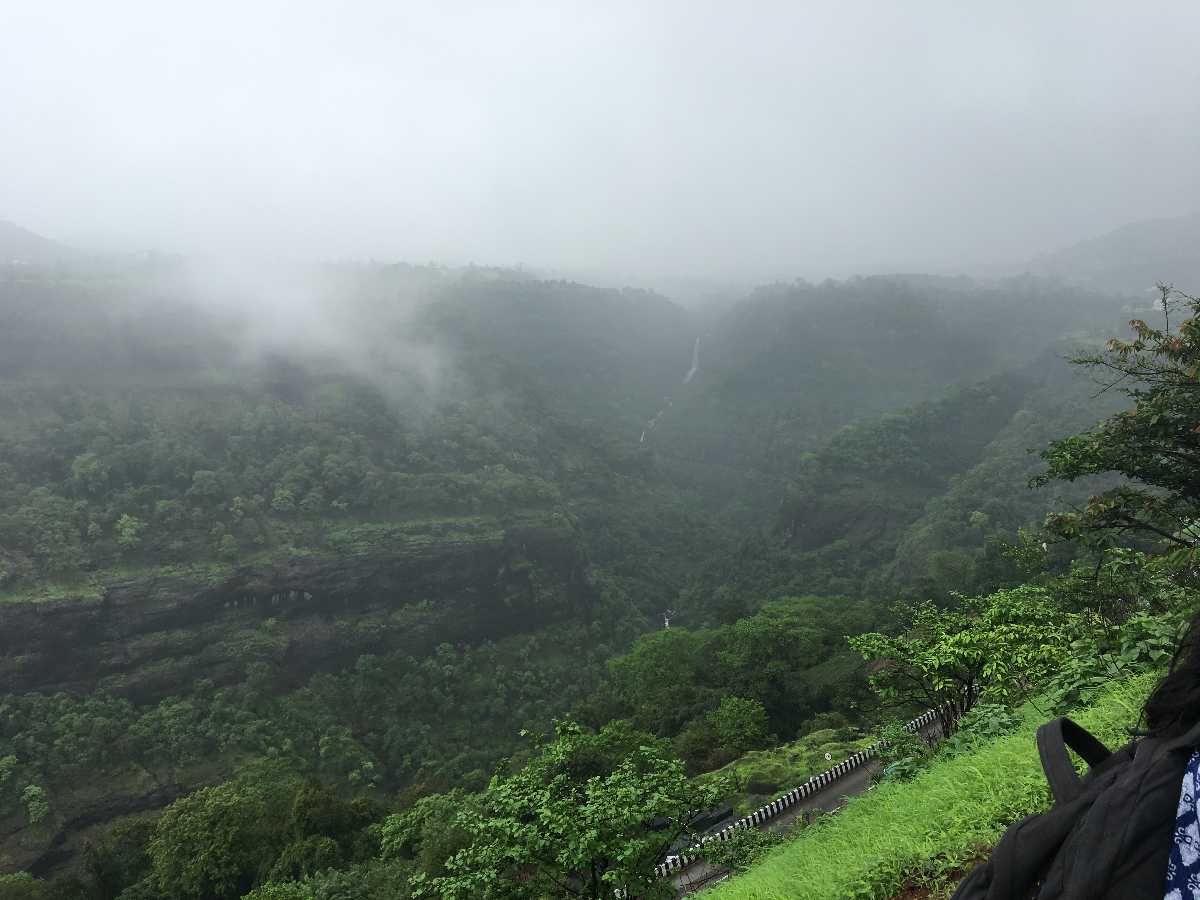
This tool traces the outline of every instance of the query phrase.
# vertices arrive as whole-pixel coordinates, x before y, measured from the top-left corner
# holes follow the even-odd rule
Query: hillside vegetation
[[[1052,801],[1035,745],[1035,731],[1046,719],[1046,710],[1032,702],[1020,708],[1020,726],[1013,732],[937,762],[910,780],[886,782],[848,804],[836,815],[804,829],[745,874],[703,894],[713,900],[841,900],[845,898],[890,898],[912,884],[947,889],[980,852],[993,846],[1009,823],[1049,807]],[[1151,672],[1112,686],[1094,705],[1071,711],[1072,718],[1110,746],[1122,746],[1137,723],[1141,706],[1160,673]]]
[[[1119,301],[1028,278],[992,284],[914,277],[766,287],[709,325],[658,295],[530,279],[524,272],[401,266],[323,267],[291,281],[263,273],[198,273],[179,260],[147,259],[135,264],[13,269],[0,276],[0,305],[13,313],[0,352],[0,868],[39,876],[5,884],[34,898],[332,900],[352,888],[354,897],[545,897],[661,894],[652,866],[726,804],[747,805],[866,740],[887,721],[953,698],[964,711],[980,698],[943,695],[981,676],[992,654],[1021,663],[988,685],[989,702],[1019,705],[1026,687],[1053,677],[1071,628],[1107,659],[1118,623],[1138,620],[1155,635],[1185,608],[1186,563],[1157,569],[1145,531],[1116,542],[1061,544],[1115,523],[1056,518],[1058,531],[1033,537],[1043,517],[1146,473],[1056,444],[1048,489],[1024,487],[1045,465],[1027,451],[1093,426],[1122,402],[1064,364],[1060,353],[1103,346]],[[939,658],[931,692],[905,693],[885,678],[924,639],[977,654]]]
[[[777,796],[844,761],[856,752],[872,745],[873,739],[851,727],[816,729],[797,740],[764,750],[749,751],[705,777],[715,781],[732,779],[736,792],[728,797],[736,817],[744,816],[766,804]]]

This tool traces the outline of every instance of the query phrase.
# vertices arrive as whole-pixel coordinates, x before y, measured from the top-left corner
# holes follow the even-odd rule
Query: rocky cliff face
[[[247,663],[266,658],[281,665],[288,679],[297,684],[311,673],[348,664],[363,653],[401,649],[416,655],[441,643],[500,637],[585,611],[591,601],[586,562],[569,528],[522,526],[457,540],[410,542],[340,555],[303,557],[259,567],[247,567],[216,583],[200,584],[183,577],[165,576],[108,585],[101,601],[69,600],[0,604],[0,692],[107,690],[143,704],[180,691],[199,677],[225,684],[243,677]]]
[[[505,527],[490,522],[442,536],[384,533],[342,552],[247,567],[207,584],[181,576],[162,576],[109,584],[100,599],[0,604],[0,693],[108,691],[142,704],[190,691],[199,678],[220,684],[241,681],[255,662],[270,662],[280,691],[300,685],[313,674],[353,665],[361,654],[400,651],[420,657],[443,643],[470,643],[533,630],[576,615],[586,616],[593,597],[586,560],[573,529],[552,515],[536,523]],[[0,818],[0,872],[29,869],[43,875],[71,861],[88,835],[116,817],[159,808],[205,781],[221,779],[220,763],[183,776],[187,783],[161,778],[134,765],[107,773],[104,781],[56,785],[54,824],[31,830],[19,810]]]

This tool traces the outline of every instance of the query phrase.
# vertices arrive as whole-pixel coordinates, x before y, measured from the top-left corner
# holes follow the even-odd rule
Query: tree
[[[23,545],[29,547],[43,574],[77,568],[83,560],[78,523],[73,503],[56,495],[48,488],[39,486],[27,494],[22,505],[16,510],[14,534],[19,533],[23,537],[12,540],[12,545]]]
[[[673,627],[641,636],[628,652],[609,661],[609,678],[597,700],[609,702],[602,710],[609,715],[628,715],[636,725],[663,735],[677,735],[687,727],[696,738],[707,714],[715,710],[726,696],[759,701],[768,715],[768,731],[790,738],[804,720],[828,707],[834,693],[831,685],[819,683],[819,666],[833,664],[836,653],[846,653],[843,635],[863,632],[877,621],[868,603],[837,598],[801,597],[786,597],[764,603],[758,611],[731,624],[703,630]],[[840,679],[839,688],[855,679]],[[687,757],[694,761],[700,759],[690,750]]]
[[[311,876],[330,868],[340,867],[352,859],[374,855],[373,842],[365,838],[363,829],[379,816],[379,812],[370,801],[363,799],[347,802],[341,799],[327,786],[311,778],[297,789],[292,799],[289,830],[292,841],[280,854],[268,876],[270,880],[279,881]]]
[[[109,469],[97,455],[91,452],[82,454],[75,458],[71,465],[71,482],[80,495],[98,495],[102,493],[107,483],[109,476]]]
[[[193,473],[191,486],[186,493],[189,498],[194,500],[201,505],[207,505],[215,502],[220,499],[224,492],[221,474],[213,470],[198,470]]]
[[[34,825],[44,820],[50,813],[50,806],[48,796],[44,788],[38,785],[30,784],[25,787],[21,794],[21,799],[26,808],[28,824]]]
[[[707,718],[721,746],[741,754],[751,750],[761,749],[775,742],[775,737],[769,733],[768,718],[762,703],[756,700],[736,697],[725,697],[717,709],[708,714]]]
[[[1033,481],[1034,485],[1107,473],[1123,475],[1129,481],[1091,497],[1083,509],[1047,516],[1046,529],[1061,539],[1080,539],[1101,547],[1113,546],[1122,536],[1144,536],[1182,552],[1200,549],[1200,300],[1160,284],[1163,326],[1160,330],[1137,318],[1129,323],[1134,335],[1133,340],[1110,339],[1104,352],[1079,355],[1072,362],[1108,374],[1106,388],[1121,391],[1133,401],[1133,407],[1111,416],[1089,431],[1053,442],[1041,454],[1050,467]],[[1176,328],[1171,325],[1172,312],[1178,310],[1184,315]]]
[[[677,627],[650,633],[639,638],[629,652],[608,662],[610,688],[620,699],[636,725],[661,734],[675,733],[690,719],[715,707],[722,692],[708,683],[713,664],[708,646],[710,634]]]
[[[124,514],[117,520],[116,527],[117,543],[124,550],[132,550],[141,545],[141,535],[146,527],[145,522],[131,515]]]
[[[950,733],[956,720],[975,705],[985,690],[1001,698],[1015,700],[1052,670],[1060,655],[1068,646],[1072,620],[1054,603],[1045,588],[1024,586],[978,598],[964,598],[958,608],[943,610],[928,601],[898,609],[901,631],[897,636],[869,633],[849,638],[850,645],[872,664],[871,685],[885,707],[923,706],[937,710],[946,735]]]
[[[718,708],[689,722],[674,740],[675,751],[688,763],[689,772],[696,773],[719,768],[751,750],[761,749],[776,743],[776,736],[769,733],[769,720],[763,705],[757,700],[730,696],[722,699]]]
[[[285,816],[276,798],[262,787],[232,782],[199,790],[171,804],[159,819],[148,848],[154,876],[162,890],[180,898],[200,900],[237,900],[253,887],[264,864],[276,856],[286,835],[276,825]]]
[[[376,862],[338,870],[327,870],[299,881],[267,882],[245,896],[244,900],[395,900],[408,896],[405,886],[407,878],[405,864]]]
[[[127,819],[116,823],[98,843],[86,843],[84,853],[84,868],[90,878],[96,900],[115,900],[125,888],[136,883],[146,875],[150,868],[150,860],[145,848],[154,831],[154,822],[147,819]]]
[[[720,630],[712,644],[718,663],[717,680],[727,694],[759,700],[768,713],[770,730],[790,738],[802,722],[814,713],[827,707],[812,680],[813,668],[844,648],[843,635],[863,632],[876,622],[868,604],[836,597],[822,598],[805,596],[783,598],[765,603],[757,613]]]
[[[275,489],[271,503],[271,508],[277,512],[286,513],[291,513],[295,511],[296,505],[295,495],[293,491],[287,487],[281,486]]]
[[[419,874],[413,881],[413,896],[451,900],[539,900],[548,895],[610,900],[618,891],[629,897],[654,897],[671,889],[654,878],[653,869],[679,837],[690,834],[697,816],[721,800],[723,785],[697,785],[685,776],[682,763],[666,755],[660,744],[618,722],[593,735],[571,721],[557,723],[554,740],[536,747],[537,753],[520,773],[494,776],[477,808],[462,812],[455,821],[470,835],[470,844],[446,861],[447,875],[431,879]]]
[[[220,557],[227,560],[232,560],[236,559],[239,553],[239,548],[237,540],[233,535],[226,533],[220,537],[217,543],[217,552]]]
[[[446,862],[459,851],[471,845],[471,835],[456,823],[457,816],[467,805],[475,803],[473,797],[456,789],[444,794],[433,794],[420,798],[409,808],[386,819],[380,828],[381,854],[384,859],[414,859],[426,875],[438,877],[446,874]]]

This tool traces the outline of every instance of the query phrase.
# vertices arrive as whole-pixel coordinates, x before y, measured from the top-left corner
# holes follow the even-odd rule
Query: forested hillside
[[[1026,450],[1101,418],[1109,402],[1061,362],[1064,351],[1112,328],[1119,302],[1031,279],[986,284],[909,277],[762,288],[713,324],[654,294],[539,280],[517,271],[397,266],[330,266],[284,277],[265,270],[207,273],[180,259],[148,258],[137,262],[7,267],[0,277],[0,617],[4,868],[72,872],[111,823],[229,778],[318,778],[334,795],[402,809],[437,791],[483,789],[494,766],[566,712],[598,729],[624,719],[698,773],[821,728],[861,725],[867,675],[843,636],[880,627],[895,596],[1000,588],[1019,575],[1001,545],[1085,489],[1031,493],[1024,484],[1038,466]]]
[[[798,477],[804,454],[818,451],[839,428],[942,397],[953,386],[969,386],[1034,364],[1045,373],[1044,356],[1052,345],[1064,349],[1121,321],[1120,302],[1062,284],[1052,284],[1025,277],[981,285],[965,279],[895,276],[813,284],[800,283],[762,287],[733,308],[704,339],[699,372],[648,439],[675,477],[686,478],[730,511],[756,516]]]
[[[1200,238],[1200,214],[1129,223],[1108,233],[1030,260],[1028,270],[1042,276],[1068,280],[1096,289],[1129,296],[1136,306],[1144,309],[1157,299],[1155,284],[1168,283],[1184,289],[1200,280],[1200,267],[1197,263],[1195,249]]]
[[[940,398],[844,428],[816,450],[797,454],[792,474],[765,531],[744,542],[740,553],[711,566],[688,590],[694,595],[738,597],[803,592],[880,596],[916,594],[944,597],[951,591],[991,590],[1020,575],[1000,550],[1023,527],[1040,520],[1046,510],[1078,502],[1099,484],[1056,485],[1041,492],[1029,491],[1028,480],[1041,469],[1041,461],[1030,452],[1066,429],[1083,429],[1109,411],[1117,399],[1062,363],[1068,342],[1050,348],[1018,370],[953,389]]]
[[[762,900],[942,900],[1009,822],[1045,806],[1030,736],[1047,717],[1078,714],[1115,740],[1196,621],[1192,674],[1200,671],[1200,299],[1200,168],[1194,163],[1197,3],[988,5],[844,3],[398,3],[393,0],[167,3],[13,2],[0,25],[0,900],[671,900],[694,893]],[[1146,720],[1151,731],[1196,717],[1178,684]]]

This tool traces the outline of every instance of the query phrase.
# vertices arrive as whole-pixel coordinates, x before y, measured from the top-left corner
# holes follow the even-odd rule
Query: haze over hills
[[[1014,815],[1045,799],[999,754],[957,803],[903,803],[864,840],[836,838],[856,811],[807,827],[844,787],[921,773],[930,752],[898,724],[919,717],[948,754],[1005,741],[1026,697],[1065,716],[1114,679],[1164,665],[1184,614],[1200,608],[1199,299],[1153,305],[1160,280],[1200,295],[1199,4],[823,0],[432,3],[38,0],[0,16],[0,900],[664,900],[674,886],[657,865],[724,817],[792,793],[796,848],[833,834],[827,874],[743,894],[784,898],[834,883],[819,900],[934,893]],[[708,874],[744,869],[777,839],[776,817],[709,846]]]
[[[44,264],[75,259],[81,255],[78,251],[37,234],[9,221],[0,220],[0,264],[12,265],[17,264]]]
[[[866,697],[865,672],[842,636],[875,626],[890,600],[993,590],[1021,577],[1002,549],[1053,507],[1086,496],[1086,483],[1034,494],[1024,486],[1040,463],[1026,451],[1098,419],[1111,407],[1062,357],[1120,330],[1132,280],[1099,290],[1074,283],[1186,260],[1186,237],[1165,257],[1147,252],[1170,223],[1133,226],[1053,255],[1052,275],[988,279],[910,275],[765,285],[714,310],[691,310],[651,291],[595,287],[503,269],[360,263],[279,266],[271,261],[77,256],[14,225],[2,232],[29,260],[0,266],[0,696],[11,714],[0,726],[20,791],[0,794],[2,866],[45,874],[74,871],[92,834],[263,762],[374,798],[482,788],[493,765],[521,749],[520,728],[541,732],[567,712],[594,726],[625,718],[674,747],[694,772],[736,757],[704,724],[727,697],[760,703],[770,733],[788,741]],[[639,653],[657,652],[664,617],[674,639],[721,646],[721,676],[703,653],[676,680],[634,677]],[[737,636],[749,629],[770,637],[787,679],[763,686],[757,647]],[[33,823],[22,790],[44,791],[50,811]]]
[[[999,262],[961,267],[990,279],[1025,272],[1043,277],[1060,278],[1096,290],[1141,296],[1153,292],[1156,282],[1172,283],[1181,288],[1200,282],[1200,212],[1182,216],[1135,221],[1041,254],[1020,265]],[[712,279],[700,275],[664,275],[659,278],[640,276],[629,280],[661,292],[695,310],[721,312],[754,289],[749,281]],[[86,259],[81,251],[10,221],[0,220],[0,260],[5,264],[45,264]],[[153,259],[164,262],[186,257],[151,253],[142,250],[97,255],[93,259]],[[492,268],[493,273],[505,272],[504,279],[528,280],[539,276],[531,270]],[[595,269],[580,279],[587,284],[603,284],[615,280]],[[904,278],[919,281],[930,276],[906,275],[878,270],[874,275],[893,279]],[[957,277],[954,266],[942,266],[943,279]]]
[[[1029,271],[1041,275],[1064,278],[1098,290],[1130,294],[1135,297],[1156,298],[1155,284],[1160,283],[1172,284],[1184,291],[1194,292],[1200,284],[1200,212],[1185,216],[1133,222],[1107,233],[1035,258],[1029,265]]]

